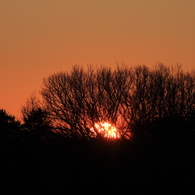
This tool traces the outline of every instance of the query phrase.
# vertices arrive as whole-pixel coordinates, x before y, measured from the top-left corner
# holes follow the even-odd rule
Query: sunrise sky
[[[98,0],[96,1],[88,0],[2,0],[0,2],[0,108],[4,108],[9,113],[19,117],[20,113],[21,107],[32,92],[39,92],[43,78],[62,70],[66,71],[70,70],[72,65],[77,64],[85,66],[89,64],[110,66],[115,67],[116,63],[124,63],[128,65],[133,65],[144,64],[148,66],[154,66],[157,62],[162,62],[167,65],[173,65],[177,63],[183,64],[183,68],[190,70],[195,67],[195,0],[104,0]]]

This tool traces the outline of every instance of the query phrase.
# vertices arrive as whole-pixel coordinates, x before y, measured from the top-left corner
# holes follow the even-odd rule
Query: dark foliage
[[[57,194],[70,192],[75,193],[88,192],[92,194],[99,191],[105,193],[122,193],[145,194],[149,192],[155,194],[167,194],[171,193],[194,194],[194,185],[193,178],[195,174],[194,168],[195,160],[195,77],[193,73],[186,73],[182,71],[181,67],[171,68],[161,64],[152,70],[145,66],[139,66],[132,68],[117,68],[113,71],[108,68],[95,69],[90,68],[86,71],[80,67],[74,67],[72,73],[61,73],[55,74],[44,80],[42,91],[44,101],[41,105],[35,98],[31,98],[22,109],[23,118],[22,125],[12,116],[7,114],[5,110],[0,110],[1,142],[5,143],[0,149],[1,161],[0,165],[1,187],[2,194],[24,193],[29,194],[41,194],[50,193]],[[112,140],[106,139],[94,127],[94,122],[107,121],[115,125],[120,133],[121,139]],[[96,132],[90,131],[92,126]],[[9,140],[18,140],[14,142]]]
[[[7,113],[4,109],[0,109],[0,142],[2,143],[16,141],[14,140],[18,138],[18,134],[20,133],[20,122],[15,119],[15,117]]]
[[[46,111],[45,111],[41,108],[37,108],[35,109],[29,110],[28,114],[25,115],[23,119],[22,129],[22,133],[24,137],[25,140],[22,141],[28,141],[26,142],[32,141],[30,142],[43,141],[49,139],[49,137],[53,134],[55,134],[52,131],[52,127],[47,115],[48,115]]]
[[[40,102],[35,95],[33,95],[26,101],[26,105],[22,107],[22,120],[23,122],[21,128],[21,134],[22,142],[32,142],[30,143],[42,142],[47,141],[54,134],[52,131],[52,125],[50,120],[48,116],[48,112],[41,106]]]

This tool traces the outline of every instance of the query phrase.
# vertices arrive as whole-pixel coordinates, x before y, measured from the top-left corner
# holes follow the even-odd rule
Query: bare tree
[[[60,133],[66,137],[82,139],[99,138],[104,137],[104,133],[99,132],[95,124],[103,122],[108,122],[116,127],[121,138],[131,138],[132,134],[152,137],[155,121],[166,117],[177,116],[182,117],[187,121],[191,121],[192,125],[195,111],[195,76],[191,73],[187,73],[182,70],[181,66],[169,67],[159,63],[155,68],[148,68],[146,65],[127,68],[118,66],[114,71],[109,68],[103,68],[95,69],[90,65],[87,70],[79,66],[74,66],[71,73],[67,73],[61,72],[50,76],[43,81],[43,85],[41,93],[44,100],[45,107],[49,114],[58,133]]]
[[[116,126],[122,136],[128,135],[126,122],[122,116],[122,108],[121,104],[124,100],[124,96],[127,95],[129,88],[129,82],[127,82],[129,78],[129,71],[118,68],[117,70],[113,71],[109,68],[103,68],[95,70],[90,66],[86,71],[81,67],[75,66],[70,74],[66,73],[62,73],[55,74],[44,80],[43,88],[41,93],[45,101],[45,105],[49,112],[51,117],[54,121],[55,127],[63,134],[68,137],[77,138],[103,137],[102,133],[100,133],[94,124],[106,121]]]

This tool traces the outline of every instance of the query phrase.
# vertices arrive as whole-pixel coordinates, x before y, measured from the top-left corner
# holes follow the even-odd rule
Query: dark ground
[[[38,144],[5,144],[1,146],[1,161],[0,165],[1,185],[1,194],[57,194],[72,194],[84,192],[85,193],[95,194],[98,192],[103,192],[109,194],[118,193],[123,194],[127,193],[132,194],[145,194],[149,192],[156,194],[170,194],[178,192],[181,194],[194,194],[194,190],[195,162],[194,157],[195,153],[193,140],[188,139],[183,141],[169,143],[157,141],[144,142],[137,144],[130,142],[107,142],[101,143],[65,142],[61,143],[57,141],[52,143]]]

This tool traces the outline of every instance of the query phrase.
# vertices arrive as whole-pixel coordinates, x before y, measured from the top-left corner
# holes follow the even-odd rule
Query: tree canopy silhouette
[[[7,194],[11,188],[16,193],[15,187],[25,188],[25,193],[34,188],[36,194],[42,187],[44,193],[53,189],[58,189],[65,186],[65,192],[68,185],[72,189],[80,189],[92,187],[97,188],[97,183],[117,191],[113,187],[117,186],[121,194],[121,189],[126,189],[127,184],[132,188],[144,189],[148,188],[153,190],[157,187],[157,192],[161,189],[168,189],[173,186],[178,190],[178,183],[189,184],[184,189],[194,189],[194,181],[187,178],[193,178],[195,147],[195,72],[184,72],[180,66],[168,67],[159,63],[156,67],[152,68],[143,65],[134,67],[99,68],[74,66],[71,72],[59,72],[44,79],[41,91],[42,98],[40,102],[35,96],[31,96],[22,108],[22,123],[18,121],[4,110],[0,108],[0,144],[1,164],[1,181]],[[106,141],[114,138],[108,137],[106,131],[99,131],[99,125],[101,129],[106,124],[112,124],[111,129],[117,129],[119,135],[117,141]]]
[[[36,142],[47,137],[47,138],[51,135],[52,131],[52,126],[51,121],[48,116],[48,112],[45,110],[44,109],[37,97],[35,95],[31,95],[31,96],[26,102],[25,106],[22,107],[22,121],[23,121],[21,130],[23,134],[24,139],[30,140]]]
[[[104,68],[96,70],[96,71],[90,67],[86,72],[82,67],[75,66],[70,74],[61,72],[62,73],[55,74],[44,80],[44,84],[41,93],[45,101],[45,106],[54,122],[55,127],[65,136],[73,138],[81,138],[102,137],[101,133],[99,133],[95,125],[95,123],[106,121],[116,125],[116,126],[120,132],[121,136],[128,136],[128,130],[120,117],[121,101],[124,96],[129,84],[125,78],[125,73],[128,77],[128,71],[119,71],[112,72],[110,68]],[[93,127],[94,131],[89,130]]]
[[[195,96],[195,76],[193,72],[189,73],[182,70],[181,66],[169,67],[159,63],[155,68],[149,68],[145,65],[133,67],[116,67],[115,71],[110,68],[100,68],[94,69],[91,65],[86,69],[80,66],[74,66],[71,73],[61,72],[50,76],[44,79],[41,93],[44,100],[44,104],[45,108],[48,112],[56,131],[66,137],[80,139],[101,138],[105,135],[100,133],[94,124],[106,121],[114,125],[120,134],[120,138],[145,137],[152,137],[158,132],[156,122],[164,118],[178,116],[185,121],[184,129],[188,127],[188,129],[194,130]]]
[[[9,141],[11,141],[17,138],[20,131],[20,124],[21,126],[20,122],[15,119],[15,117],[7,113],[4,109],[0,109],[0,142],[3,143]]]

